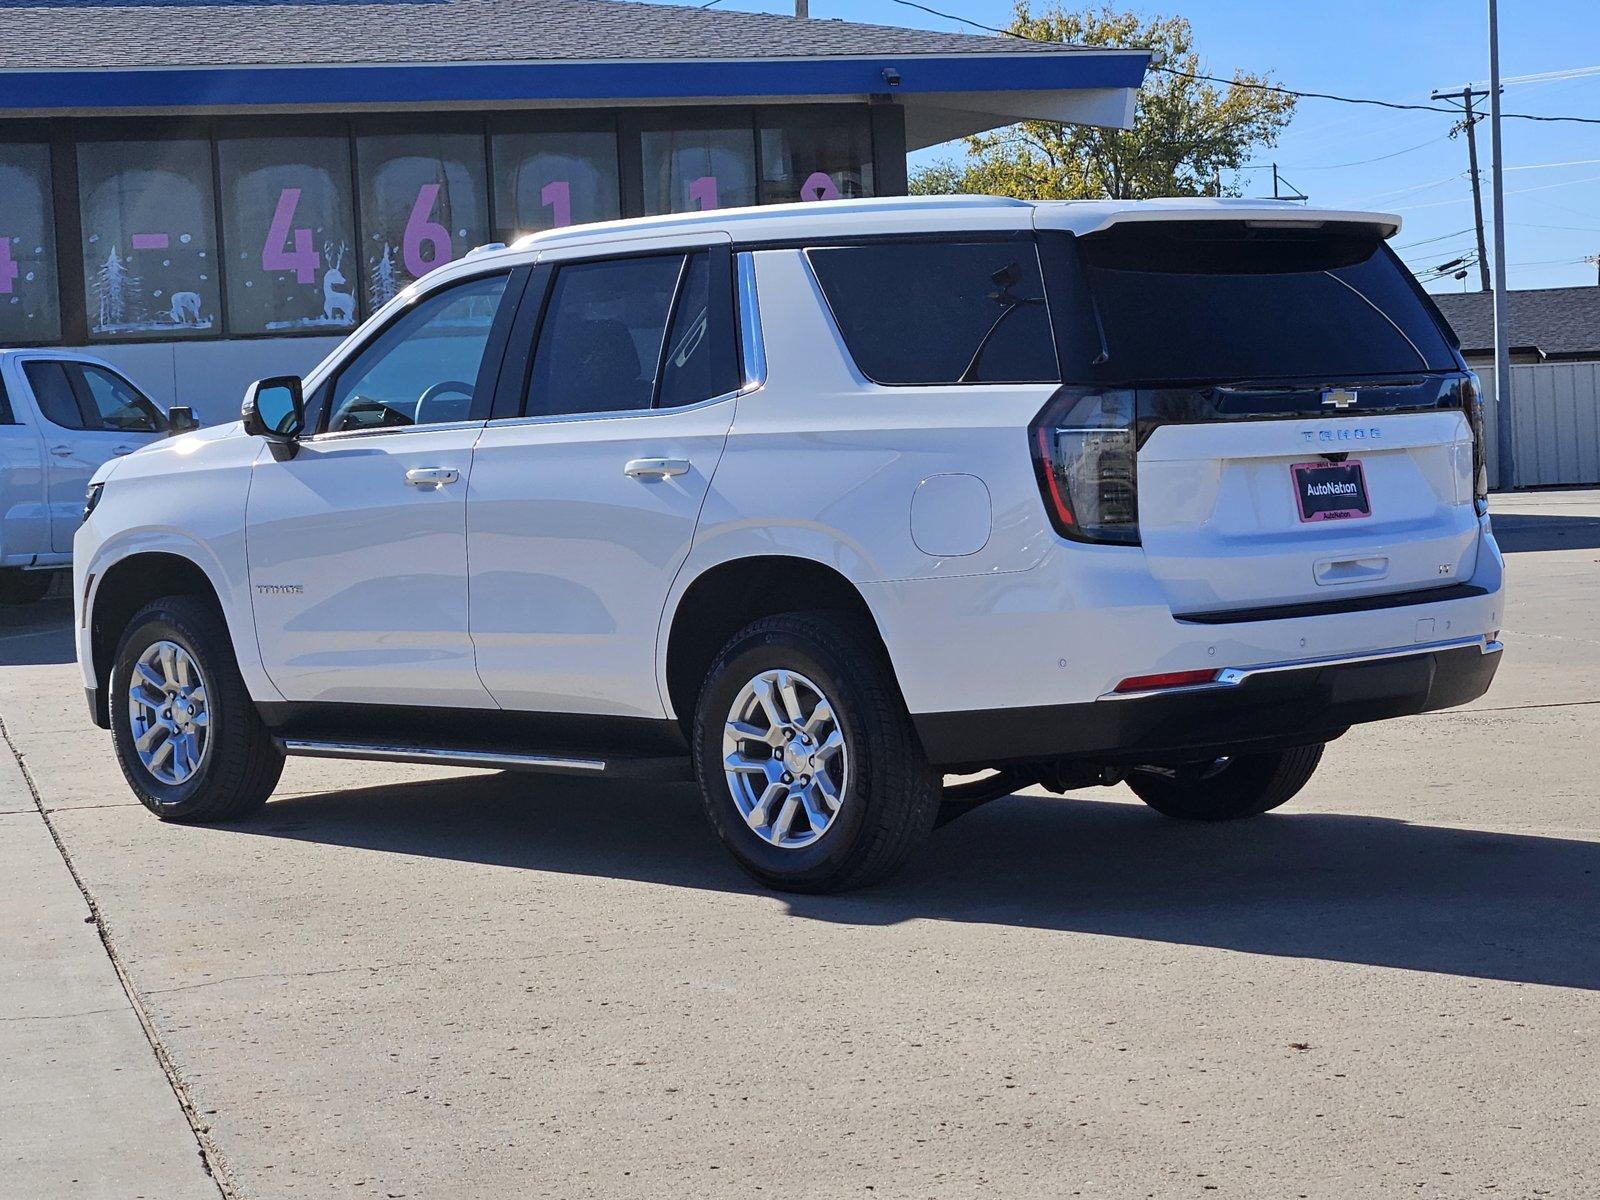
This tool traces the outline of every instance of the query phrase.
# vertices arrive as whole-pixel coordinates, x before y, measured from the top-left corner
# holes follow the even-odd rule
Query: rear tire
[[[858,621],[833,613],[793,613],[766,618],[747,626],[728,643],[710,668],[696,706],[693,756],[704,808],[716,832],[742,868],[759,881],[778,890],[812,893],[845,891],[878,882],[895,871],[932,830],[940,802],[940,779],[926,760],[881,646]]]
[[[132,617],[118,646],[111,671],[109,711],[117,757],[128,784],[146,807],[164,821],[203,823],[237,820],[256,811],[267,801],[284,764],[241,679],[225,622],[214,605],[192,596],[171,596],[152,601]]]
[[[1139,768],[1129,772],[1126,782],[1142,801],[1163,815],[1181,819],[1216,821],[1240,819],[1259,815],[1286,803],[1311,779],[1325,748],[1320,744],[1273,753],[1253,754],[1165,768]]]
[[[26,571],[19,569],[0,569],[0,604],[15,605],[31,604],[42,600],[49,590],[54,576],[53,571]]]

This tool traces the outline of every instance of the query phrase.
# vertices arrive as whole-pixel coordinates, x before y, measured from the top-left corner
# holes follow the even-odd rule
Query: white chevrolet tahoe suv
[[[111,730],[126,779],[154,814],[178,822],[240,818],[268,799],[287,753],[697,783],[711,823],[741,866],[773,887],[820,892],[883,878],[942,820],[1030,783],[1058,790],[1122,780],[1160,813],[1204,820],[1254,816],[1287,801],[1350,725],[1462,704],[1486,691],[1500,658],[1502,562],[1487,518],[1479,394],[1444,321],[1386,244],[1394,217],[1232,201],[1030,203],[977,197],[873,200],[699,213],[563,229],[480,251],[429,275],[386,305],[308,376],[253,384],[241,424],[189,433],[118,461],[94,479],[75,557],[78,651],[94,720]]]

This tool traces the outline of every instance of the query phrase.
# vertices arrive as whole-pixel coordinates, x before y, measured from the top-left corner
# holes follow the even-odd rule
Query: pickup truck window
[[[165,420],[154,404],[125,379],[111,371],[89,364],[71,364],[68,368],[69,376],[75,374],[82,386],[79,390],[80,400],[88,400],[88,406],[99,419],[99,427],[107,431],[145,433],[160,432],[165,426]]]
[[[65,429],[83,430],[88,427],[63,363],[51,360],[35,360],[24,363],[24,371],[42,415],[50,423]]]
[[[11,406],[9,397],[3,379],[0,379],[0,424],[8,425],[17,423]]]

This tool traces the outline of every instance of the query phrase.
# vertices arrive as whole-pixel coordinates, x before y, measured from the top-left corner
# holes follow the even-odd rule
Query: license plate
[[[1316,462],[1291,465],[1301,522],[1363,518],[1371,515],[1363,467],[1359,460],[1348,460],[1338,463]]]

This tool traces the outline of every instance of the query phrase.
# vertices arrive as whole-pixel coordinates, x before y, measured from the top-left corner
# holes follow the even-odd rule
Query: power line
[[[1459,110],[1429,104],[1397,102],[1367,97],[1353,97],[1330,93],[1287,88],[1277,85],[1229,79],[1201,72],[1189,72],[1152,62],[1148,69],[1177,77],[1278,94],[1301,99],[1318,99],[1354,105],[1370,106],[1399,111],[1425,111],[1455,115]],[[1066,44],[1043,38],[1037,38],[1008,29],[989,25],[909,0],[893,0],[898,4],[988,32],[1021,40],[1060,47],[1075,51],[1091,51],[1099,48]],[[1565,115],[1539,115],[1515,113],[1500,113],[1502,119],[1516,119],[1550,123],[1564,122],[1600,125],[1600,117],[1585,117]],[[1152,51],[1153,47],[1124,47]]]

